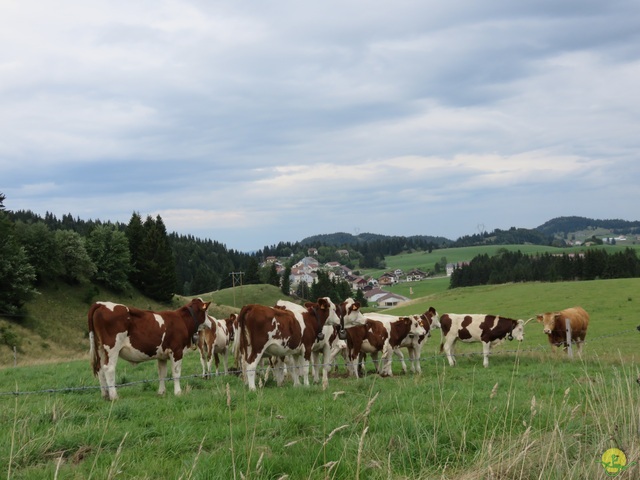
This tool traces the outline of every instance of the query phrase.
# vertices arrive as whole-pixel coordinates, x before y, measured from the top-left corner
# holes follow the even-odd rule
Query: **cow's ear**
[[[542,322],[543,320],[543,316],[540,314],[539,313],[536,317],[536,318],[538,322]]]
[[[207,302],[203,303],[203,305],[202,310],[205,311],[207,310],[211,302]]]
[[[356,310],[360,308],[360,302],[354,302],[352,306],[352,310]]]

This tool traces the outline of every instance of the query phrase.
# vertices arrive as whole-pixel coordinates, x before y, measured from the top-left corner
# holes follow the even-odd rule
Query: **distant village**
[[[394,285],[401,282],[410,282],[422,280],[428,277],[427,273],[417,269],[406,272],[400,269],[386,272],[377,278],[370,276],[362,276],[354,274],[353,270],[337,261],[332,261],[321,265],[313,256],[318,254],[316,248],[309,248],[305,257],[291,267],[290,282],[292,289],[303,282],[310,286],[318,279],[318,270],[322,269],[328,273],[330,279],[338,278],[348,282],[354,291],[361,290],[369,304],[375,303],[379,308],[390,308],[411,299],[404,296],[384,290],[385,286]],[[281,276],[285,269],[277,257],[271,256],[265,259],[265,264],[275,263],[278,272]],[[337,250],[338,254],[345,257],[349,256],[348,250]],[[456,265],[447,265],[447,275],[451,274]]]

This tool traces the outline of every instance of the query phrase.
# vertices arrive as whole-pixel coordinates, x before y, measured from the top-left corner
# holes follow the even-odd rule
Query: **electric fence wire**
[[[47,388],[35,390],[23,391],[18,390],[10,391],[0,391],[0,397],[5,396],[22,396],[42,394],[51,394],[79,392],[97,390],[103,388],[99,385],[93,385],[89,386],[80,386],[53,388]],[[542,345],[525,349],[506,350],[502,350],[498,352],[491,352],[490,356],[509,354],[520,354],[525,353],[538,352],[544,349],[548,349],[548,345]],[[151,379],[145,379],[121,383],[114,386],[118,389],[137,385],[153,383],[159,381],[158,377]],[[640,330],[640,328],[634,328],[593,338],[588,341],[583,342],[585,345],[601,339],[624,335]],[[209,377],[220,377],[241,374],[241,371],[233,370],[230,372],[212,372]],[[470,357],[482,355],[480,352],[470,352],[453,354],[455,358]],[[444,353],[425,357],[421,355],[420,363],[444,357]],[[203,374],[194,374],[190,375],[181,375],[180,380],[192,378],[203,378]],[[256,372],[268,372],[269,369],[273,370],[277,368],[287,368],[285,364],[285,367],[263,367],[256,369]],[[329,365],[323,363],[318,364],[309,364],[309,368],[322,368]],[[174,377],[165,377],[163,381],[171,381]],[[392,360],[392,362],[398,363],[402,360]],[[556,346],[564,345],[564,343],[557,343]],[[334,367],[335,363],[328,366]]]

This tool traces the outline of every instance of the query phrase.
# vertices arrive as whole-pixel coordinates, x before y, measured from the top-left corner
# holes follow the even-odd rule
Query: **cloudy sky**
[[[322,1],[276,0],[267,2],[70,0],[1,0],[0,5],[0,189],[7,209],[128,223],[132,213],[162,217],[169,231],[217,240],[231,249],[250,251],[283,241],[295,242],[311,235],[338,232],[457,237],[497,228],[533,228],[557,216],[577,215],[600,219],[640,220],[640,3],[636,0],[466,0]]]

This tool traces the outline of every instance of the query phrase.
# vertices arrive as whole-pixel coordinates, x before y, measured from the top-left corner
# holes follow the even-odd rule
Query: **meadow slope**
[[[381,378],[371,371],[362,379],[347,378],[342,363],[330,379],[329,387],[277,388],[269,378],[256,393],[249,393],[238,377],[221,375],[210,380],[199,379],[200,365],[195,351],[187,354],[183,368],[185,395],[158,397],[156,365],[150,362],[134,366],[120,361],[117,374],[121,399],[112,403],[102,400],[86,359],[3,368],[0,377],[0,419],[5,427],[0,435],[0,455],[3,472],[11,479],[68,478],[239,478],[268,479],[328,478],[371,479],[561,479],[608,478],[600,459],[612,446],[625,451],[629,464],[616,478],[638,478],[640,456],[638,363],[640,279],[547,284],[516,284],[440,291],[395,310],[399,313],[420,313],[433,304],[439,312],[492,313],[526,319],[543,311],[580,304],[590,312],[592,320],[583,357],[570,360],[563,354],[552,354],[537,322],[527,324],[525,342],[507,342],[494,350],[488,369],[482,368],[479,345],[459,345],[457,367],[449,368],[439,352],[439,334],[436,330],[424,349],[422,375],[402,374],[396,362],[393,378]]]

